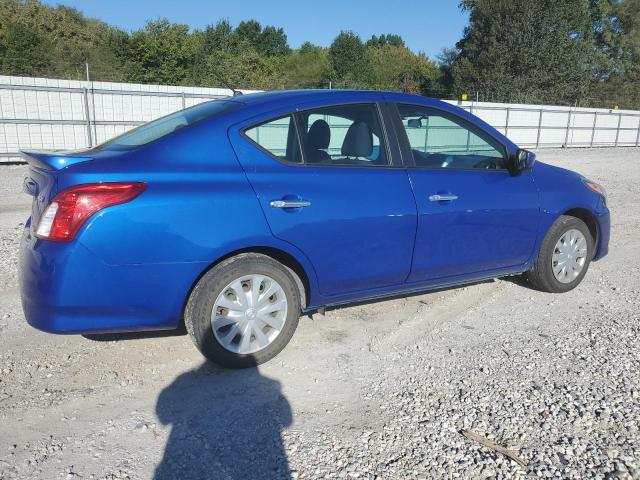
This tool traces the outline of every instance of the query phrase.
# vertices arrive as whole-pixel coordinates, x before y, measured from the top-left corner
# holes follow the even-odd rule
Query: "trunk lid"
[[[31,227],[33,232],[36,228],[44,211],[51,201],[57,192],[57,181],[61,171],[69,166],[92,160],[94,158],[86,155],[86,152],[56,151],[22,151],[22,156],[27,162],[29,167],[23,183],[23,191],[33,197],[31,217]]]

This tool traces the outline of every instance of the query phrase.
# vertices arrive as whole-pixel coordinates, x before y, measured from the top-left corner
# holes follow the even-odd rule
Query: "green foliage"
[[[287,42],[287,38],[282,28],[277,28],[273,26],[267,26],[263,28],[260,23],[254,20],[240,22],[235,32],[239,39],[245,41],[260,54],[267,57],[288,54],[290,50]]]
[[[640,107],[640,0],[610,1],[601,0],[598,6],[600,10],[598,37],[600,48],[607,52],[612,66],[605,78],[597,86],[594,95],[601,104],[620,104],[623,108],[630,106]]]
[[[298,50],[292,51],[290,55],[286,56],[280,67],[280,76],[284,81],[284,88],[324,88],[328,85],[331,69],[331,65],[328,49],[316,46],[306,41]]]
[[[194,37],[189,34],[189,29],[187,25],[173,24],[166,19],[160,19],[155,21],[149,21],[145,28],[132,34],[129,43],[129,79],[135,82],[143,83],[186,84],[195,58],[196,50],[196,44]]]
[[[416,55],[404,46],[397,46],[386,44],[386,45],[369,48],[368,54],[371,71],[371,86],[376,88],[413,93],[433,94],[440,89],[437,86],[440,77],[440,73],[436,65],[423,54]]]
[[[85,77],[85,61],[91,62],[93,73],[102,80],[126,80],[122,41],[129,42],[127,34],[100,21],[86,18],[77,10],[62,6],[54,8],[42,4],[35,0],[0,0],[0,64],[3,72],[20,71],[27,75],[34,75],[80,79]],[[18,31],[21,38],[31,37],[32,47],[20,47],[20,52],[12,59],[7,59],[7,52],[11,53],[11,43]],[[43,50],[47,51],[44,63],[38,54]]]
[[[7,26],[1,46],[2,60],[1,67],[3,72],[8,75],[26,76],[34,73],[46,72],[49,66],[49,48],[44,39],[39,35],[37,31],[26,25],[17,23],[12,23]]]
[[[363,86],[368,84],[370,79],[370,68],[368,54],[366,47],[358,35],[350,31],[342,31],[334,40],[329,49],[329,55],[331,66],[331,79],[339,86]]]
[[[444,49],[435,63],[420,52],[416,53],[407,48],[402,37],[396,34],[373,35],[365,44],[355,32],[342,31],[328,49],[307,42],[297,49],[290,49],[284,29],[250,20],[241,22],[235,27],[223,19],[198,31],[165,19],[153,20],[137,31],[129,33],[98,20],[84,17],[78,10],[63,6],[52,7],[35,0],[0,0],[0,74],[84,79],[87,61],[94,80],[212,86],[221,86],[227,82],[237,88],[258,89],[303,88],[356,88],[397,90],[441,97],[480,92],[480,98],[496,100],[610,106],[615,103],[624,108],[640,108],[640,0],[461,0],[460,6],[470,14],[470,23],[455,49]]]
[[[457,94],[479,92],[483,96],[500,101],[524,101],[535,103],[598,105],[610,103],[603,97],[617,95],[615,103],[638,106],[640,100],[627,90],[637,90],[638,80],[630,74],[639,64],[633,45],[638,46],[638,25],[640,21],[640,0],[541,0],[533,2],[528,0],[462,0],[461,7],[470,13],[470,23],[457,45],[458,52],[447,52],[445,60],[441,63],[445,82],[449,83]]]
[[[379,36],[373,35],[366,43],[366,47],[380,47],[388,45],[398,47],[404,47],[405,45],[404,41],[400,35],[392,34],[383,34]]]
[[[592,77],[592,71],[597,70],[600,61],[593,40],[589,0],[541,0],[534,2],[527,0],[465,0],[462,5],[470,11],[470,24],[458,46],[460,53],[453,67],[454,87],[456,91],[489,91],[499,98],[507,100],[517,92],[526,92],[533,98],[558,103],[570,103],[586,94]]]

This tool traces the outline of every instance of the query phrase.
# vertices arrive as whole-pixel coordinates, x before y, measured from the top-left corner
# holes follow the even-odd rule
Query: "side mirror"
[[[535,162],[536,157],[534,153],[523,149],[518,149],[512,158],[511,164],[513,171],[519,172],[530,169],[532,168]]]
[[[408,127],[413,128],[422,128],[422,123],[421,118],[418,118],[414,119],[409,119],[408,122]]]

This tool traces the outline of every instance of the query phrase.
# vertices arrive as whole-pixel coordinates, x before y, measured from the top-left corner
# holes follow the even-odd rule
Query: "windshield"
[[[197,122],[235,109],[239,107],[241,103],[230,101],[218,100],[202,103],[197,105],[168,115],[144,124],[119,136],[111,139],[95,148],[99,150],[105,149],[114,150],[127,150],[136,148],[147,144],[178,130],[191,125]]]

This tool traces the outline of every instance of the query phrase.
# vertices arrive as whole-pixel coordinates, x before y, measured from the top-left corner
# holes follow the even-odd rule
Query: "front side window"
[[[504,150],[500,144],[487,135],[483,133],[465,125],[461,120],[440,111],[421,106],[409,105],[398,105],[401,120],[409,141],[416,167],[456,169],[506,169]]]
[[[301,163],[301,157],[295,124],[292,115],[287,116],[271,120],[250,128],[245,131],[246,136],[264,150],[273,156],[280,160],[293,163]]]
[[[380,120],[376,104],[351,104],[345,105],[325,107],[302,111],[298,115],[301,138],[304,149],[305,163],[312,165],[343,166],[387,166],[389,162]]]

